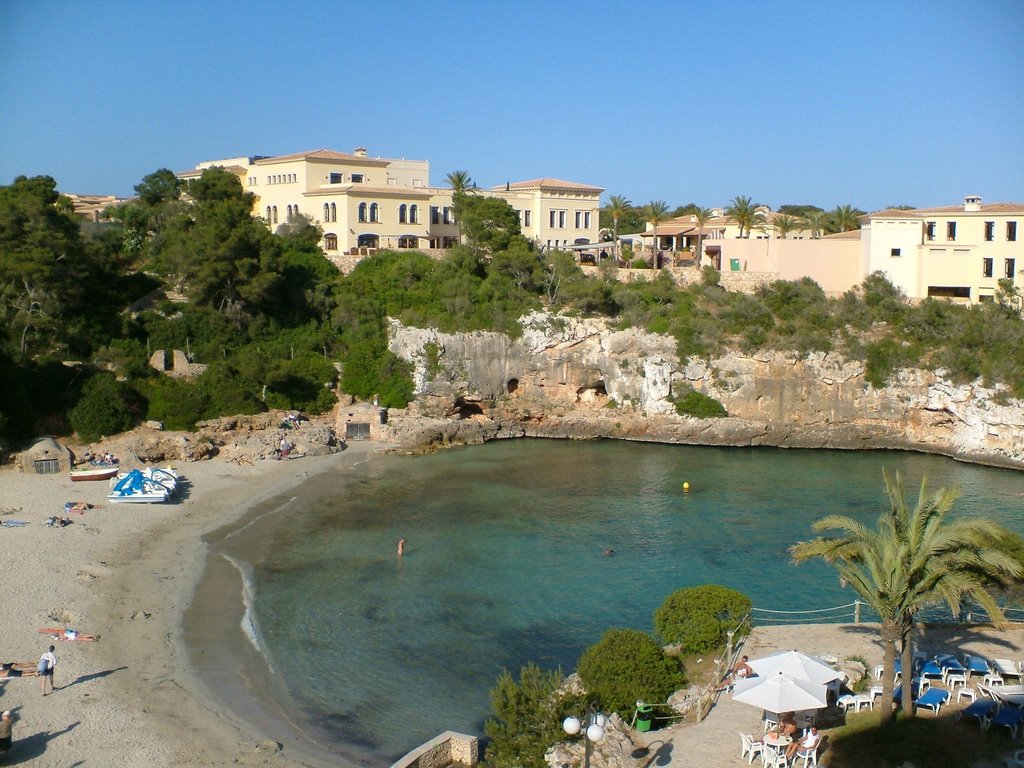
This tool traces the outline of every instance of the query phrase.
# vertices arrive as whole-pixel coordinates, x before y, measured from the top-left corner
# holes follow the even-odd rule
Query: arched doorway
[[[357,242],[359,248],[377,248],[379,243],[379,235],[367,233],[359,235]]]

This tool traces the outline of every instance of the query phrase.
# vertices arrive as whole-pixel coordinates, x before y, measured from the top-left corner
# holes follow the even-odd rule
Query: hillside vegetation
[[[386,318],[450,332],[484,330],[519,334],[518,317],[537,308],[605,317],[621,327],[636,326],[675,337],[680,355],[712,356],[731,348],[835,351],[867,362],[868,381],[880,387],[898,366],[943,367],[956,379],[1005,383],[1014,396],[1024,396],[1024,321],[1010,309],[1008,282],[995,303],[969,307],[931,300],[912,307],[880,274],[869,277],[859,289],[832,301],[810,280],[774,283],[752,296],[724,291],[708,267],[702,284],[679,290],[665,274],[647,283],[620,284],[610,270],[588,278],[566,252],[540,253],[521,235],[512,209],[492,210],[495,200],[460,194],[457,204],[466,242],[438,261],[415,251],[384,252],[362,261],[350,275],[342,276],[319,251],[320,229],[301,217],[274,231],[250,215],[252,200],[233,174],[211,168],[186,185],[165,169],[149,175],[136,187],[138,199],[112,211],[112,221],[98,226],[78,220],[50,177],[19,178],[0,191],[0,437],[12,443],[40,433],[78,434],[87,441],[151,418],[171,428],[188,428],[203,419],[283,407],[321,413],[333,405],[336,389],[392,407],[403,407],[413,396],[409,366],[387,350]],[[192,362],[207,364],[206,372],[188,381],[163,376],[147,366],[149,355],[156,350],[185,349]]]

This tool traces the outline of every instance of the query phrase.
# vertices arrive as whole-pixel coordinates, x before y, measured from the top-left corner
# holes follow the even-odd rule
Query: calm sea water
[[[911,500],[923,475],[934,485],[959,485],[964,493],[958,511],[983,514],[1023,533],[1024,473],[966,465],[946,459],[905,453],[729,449],[638,444],[507,440],[423,457],[383,457],[340,492],[337,476],[314,477],[277,511],[232,539],[228,550],[251,561],[254,622],[265,654],[285,685],[301,720],[321,739],[357,746],[388,761],[447,729],[479,734],[490,712],[488,692],[503,667],[517,672],[527,661],[571,671],[581,652],[611,626],[651,630],[653,612],[670,592],[685,586],[716,582],[743,591],[760,607],[785,609],[839,605],[854,599],[824,564],[791,565],[786,548],[809,535],[811,522],[826,514],[841,513],[872,522],[885,505],[881,468],[904,471]],[[396,542],[406,539],[405,557],[396,557]]]

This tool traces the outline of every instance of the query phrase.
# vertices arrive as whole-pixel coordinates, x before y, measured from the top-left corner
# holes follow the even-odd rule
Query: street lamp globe
[[[604,725],[594,721],[587,729],[586,734],[587,738],[592,742],[596,742],[601,740],[605,734]]]
[[[572,716],[568,716],[563,722],[563,728],[566,733],[570,735],[576,735],[581,730],[581,722],[579,718]]]

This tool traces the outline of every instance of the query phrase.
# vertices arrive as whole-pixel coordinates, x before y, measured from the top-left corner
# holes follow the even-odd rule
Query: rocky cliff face
[[[522,318],[523,335],[515,340],[497,333],[448,334],[391,323],[390,349],[415,365],[416,403],[406,412],[391,412],[390,438],[407,447],[476,442],[504,437],[533,436],[578,439],[601,437],[692,444],[834,448],[899,448],[939,453],[979,462],[1024,469],[1024,403],[978,383],[955,385],[936,372],[903,370],[885,388],[874,388],[864,380],[864,364],[820,352],[803,357],[780,352],[734,353],[709,361],[677,359],[674,339],[633,329],[617,331],[598,319],[578,319],[539,313]],[[728,418],[703,420],[675,415],[674,400],[691,387],[720,401],[730,413]]]

